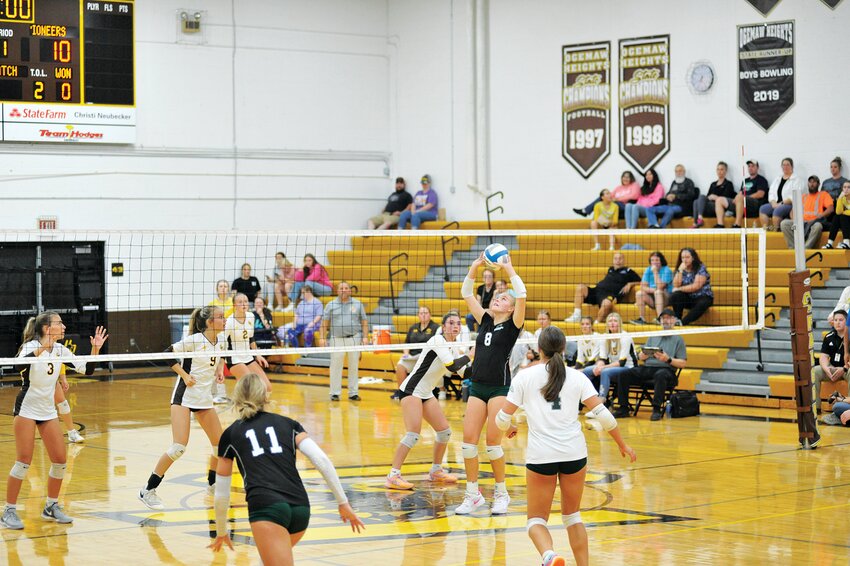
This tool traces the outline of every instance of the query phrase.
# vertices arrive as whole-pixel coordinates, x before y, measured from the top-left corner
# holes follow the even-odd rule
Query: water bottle
[[[672,412],[672,403],[668,400],[666,403],[665,411],[666,415],[667,418],[671,418]]]

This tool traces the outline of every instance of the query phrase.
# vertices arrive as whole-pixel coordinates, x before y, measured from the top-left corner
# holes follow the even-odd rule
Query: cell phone
[[[645,347],[642,347],[642,352],[649,356],[655,355],[654,354],[662,351],[662,349],[658,347],[647,346],[643,346]]]

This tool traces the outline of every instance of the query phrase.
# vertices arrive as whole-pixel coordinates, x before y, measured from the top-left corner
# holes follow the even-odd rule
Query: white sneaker
[[[161,500],[158,496],[155,489],[148,490],[144,489],[139,491],[138,497],[149,509],[156,510],[163,510],[164,506]]]
[[[571,323],[580,322],[582,316],[581,313],[575,314],[575,313],[565,319],[565,322]]]
[[[455,509],[455,514],[460,515],[465,515],[470,513],[486,504],[486,501],[479,491],[475,496],[465,493],[464,499],[461,505]]]
[[[503,493],[495,493],[493,502],[491,508],[491,515],[500,515],[507,514],[510,501],[509,493],[505,492]]]
[[[81,443],[85,440],[76,429],[70,429],[67,434],[69,442],[76,443]]]

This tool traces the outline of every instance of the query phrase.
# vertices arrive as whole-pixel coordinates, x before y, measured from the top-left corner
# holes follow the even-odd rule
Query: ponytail
[[[553,403],[558,397],[566,379],[566,370],[563,355],[566,345],[565,337],[561,329],[552,325],[543,329],[538,339],[538,346],[542,354],[547,358],[546,367],[548,374],[547,384],[541,390],[545,400]]]
[[[43,338],[43,326],[49,326],[53,316],[59,316],[54,311],[45,311],[34,317],[30,317],[26,323],[22,335],[22,348],[24,344],[33,340]]]
[[[265,385],[260,377],[257,374],[251,373],[241,377],[234,388],[233,399],[234,407],[239,414],[241,419],[248,420],[264,409],[267,399],[267,391]]]
[[[208,322],[213,316],[218,307],[212,306],[206,306],[204,307],[196,308],[190,316],[189,323],[189,334],[202,333],[208,328]]]

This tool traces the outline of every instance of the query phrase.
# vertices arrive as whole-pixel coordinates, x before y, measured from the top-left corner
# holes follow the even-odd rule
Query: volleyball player
[[[139,491],[138,497],[150,509],[161,511],[164,507],[156,491],[169,467],[185,453],[190,431],[190,413],[194,413],[195,418],[206,434],[213,448],[208,473],[208,484],[213,487],[215,480],[216,454],[222,429],[218,416],[213,407],[212,386],[214,381],[220,383],[224,380],[221,358],[227,347],[222,333],[225,323],[224,310],[220,307],[206,306],[193,311],[189,323],[189,336],[169,347],[167,351],[180,352],[206,352],[204,356],[175,361],[171,367],[178,374],[171,400],[171,419],[173,443],[160,458],[149,478],[146,486]]]
[[[401,468],[409,452],[419,441],[423,417],[434,429],[436,437],[432,467],[429,473],[429,480],[433,482],[456,483],[458,478],[443,469],[441,464],[451,435],[451,428],[433,392],[434,388],[443,378],[446,372],[462,372],[470,361],[469,356],[463,354],[453,345],[461,330],[461,321],[458,313],[447,313],[442,320],[442,334],[433,336],[427,341],[410,375],[404,380],[399,389],[399,396],[406,432],[395,453],[390,471],[385,484],[386,488],[406,490],[413,488],[413,484],[403,479],[401,475]]]
[[[16,357],[33,357],[42,360],[37,363],[20,366],[23,386],[15,401],[13,425],[16,448],[16,460],[9,474],[6,491],[6,503],[0,522],[5,528],[21,530],[25,526],[17,513],[17,499],[32,460],[35,443],[35,432],[37,428],[51,463],[48,473],[47,500],[40,517],[63,524],[69,524],[74,520],[65,513],[57,501],[66,468],[66,449],[54,401],[55,390],[62,362],[49,361],[54,358],[74,356],[60,341],[64,338],[66,328],[57,312],[46,311],[29,319],[23,333],[24,341]],[[97,355],[108,337],[104,328],[99,326],[90,338],[92,355]],[[76,372],[90,375],[94,372],[95,363],[72,363]]]
[[[219,448],[215,495],[216,539],[208,546],[218,553],[224,544],[233,549],[227,526],[227,515],[230,502],[231,477],[234,458],[243,478],[251,530],[263,565],[294,565],[292,548],[304,535],[310,519],[310,502],[296,466],[296,447],[306,456],[321,473],[336,499],[341,520],[351,525],[352,531],[357,532],[365,528],[349,504],[333,465],[321,448],[308,436],[300,423],[287,417],[263,411],[269,396],[261,378],[255,374],[248,374],[239,380],[234,390],[234,406],[240,417],[223,432]]]
[[[469,398],[464,420],[462,453],[466,472],[466,492],[462,504],[454,510],[458,514],[469,514],[486,503],[478,488],[478,443],[481,432],[486,422],[486,450],[493,471],[495,482],[494,498],[491,510],[491,514],[506,514],[510,500],[505,483],[505,459],[501,444],[502,432],[496,425],[495,416],[502,407],[511,382],[509,363],[510,354],[524,325],[527,292],[524,283],[514,270],[510,258],[506,256],[507,262],[501,265],[510,278],[514,293],[503,293],[495,295],[486,311],[473,296],[474,280],[477,270],[484,263],[483,254],[472,263],[462,285],[461,292],[472,314],[479,323],[479,332],[476,339],[475,358],[471,368]]]
[[[248,351],[257,348],[254,338],[255,316],[249,309],[249,303],[247,295],[239,292],[234,298],[234,310],[232,315],[227,318],[224,331],[228,349],[235,352],[230,358],[229,370],[238,379],[249,373],[254,373],[260,376],[269,392],[271,391],[271,384],[263,369],[270,367],[267,361],[261,354],[254,357]]]
[[[636,461],[636,453],[622,440],[615,418],[605,406],[588,378],[582,373],[566,367],[562,356],[566,345],[564,334],[559,328],[550,326],[543,330],[538,341],[541,357],[544,363],[519,372],[514,378],[506,401],[496,417],[498,428],[504,431],[511,427],[512,416],[518,407],[524,407],[527,416],[528,432],[526,461],[527,511],[527,532],[543,559],[543,566],[564,566],[564,558],[554,553],[552,539],[547,526],[556,484],[560,483],[562,521],[566,529],[576,563],[580,566],[589,564],[587,534],[579,512],[586,472],[587,447],[578,418],[579,401],[584,404],[616,442],[622,455],[629,457],[631,462]]]
[[[54,399],[54,403],[57,407],[58,414],[66,429],[69,442],[76,443],[81,443],[85,440],[82,436],[76,429],[73,422],[70,405],[65,397],[65,393],[69,388],[65,373],[65,368],[63,363],[60,370],[60,376],[55,388]]]

